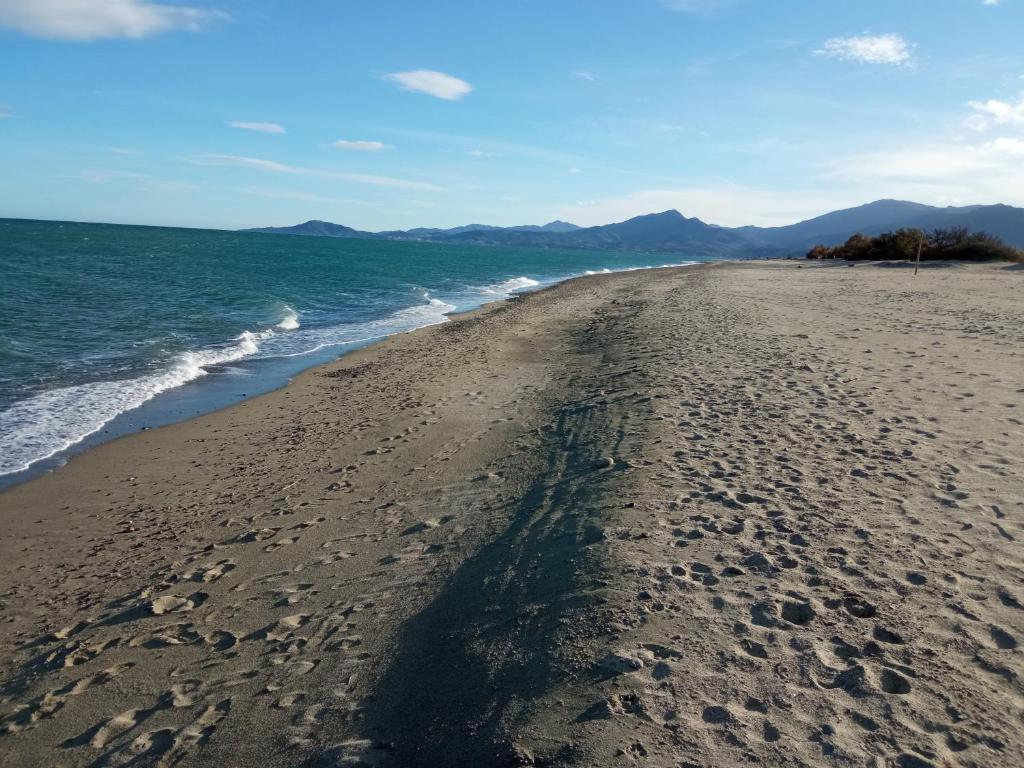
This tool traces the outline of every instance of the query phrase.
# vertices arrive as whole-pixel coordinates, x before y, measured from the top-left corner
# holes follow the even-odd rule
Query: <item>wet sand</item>
[[[56,472],[0,493],[0,765],[561,766],[893,765],[1010,766],[1024,765],[1024,548],[1024,271],[1003,265],[903,267],[751,262],[587,277],[390,340],[299,376],[289,387],[192,421],[132,435],[82,454]]]

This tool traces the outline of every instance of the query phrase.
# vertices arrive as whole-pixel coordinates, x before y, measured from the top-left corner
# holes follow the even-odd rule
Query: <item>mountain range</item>
[[[674,210],[640,216],[618,223],[584,228],[562,221],[554,221],[541,226],[533,225],[506,227],[470,225],[446,229],[422,228],[400,231],[368,232],[333,223],[315,220],[288,227],[270,227],[246,230],[251,232],[353,238],[407,240],[483,245],[628,251],[731,257],[782,255],[802,255],[815,244],[837,245],[856,233],[874,235],[901,228],[931,229],[957,227],[986,232],[1014,246],[1024,247],[1024,209],[1003,205],[937,207],[906,201],[880,200],[857,207],[833,212],[787,226],[769,227],[746,226],[731,228],[706,223],[697,218],[688,218]]]

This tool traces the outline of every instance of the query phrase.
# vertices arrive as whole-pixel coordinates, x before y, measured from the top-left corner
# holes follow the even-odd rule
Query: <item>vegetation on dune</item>
[[[870,237],[858,233],[852,236],[842,245],[832,246],[816,245],[806,254],[809,259],[873,260],[890,261],[916,260],[919,248],[921,260],[1001,261],[1024,262],[1024,251],[1007,244],[995,237],[983,232],[970,232],[966,227],[955,227],[947,229],[936,229],[928,232],[918,229],[902,229]]]

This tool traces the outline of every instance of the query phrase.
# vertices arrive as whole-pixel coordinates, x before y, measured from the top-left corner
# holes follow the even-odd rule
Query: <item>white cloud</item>
[[[568,173],[573,174],[577,174],[582,172],[582,169],[578,167],[571,167],[567,169]]]
[[[666,8],[673,11],[691,14],[707,14],[719,9],[727,5],[731,5],[734,0],[661,0],[661,4]]]
[[[911,61],[913,46],[898,34],[884,34],[875,36],[869,35],[831,38],[815,53],[845,61],[854,61],[866,64],[906,64]]]
[[[228,121],[227,125],[235,128],[263,133],[274,134],[282,134],[286,133],[286,129],[282,125],[275,123],[263,122]]]
[[[596,81],[597,77],[594,73],[588,70],[579,69],[571,72],[569,76],[573,79],[582,80],[592,82]]]
[[[849,180],[884,180],[929,181],[961,177],[977,173],[992,167],[997,158],[990,147],[936,143],[930,145],[891,149],[856,154],[835,159],[826,173],[828,177]]]
[[[374,207],[380,207],[375,203],[371,203],[357,199],[323,196],[299,190],[291,190],[262,187],[245,187],[237,190],[245,194],[269,198],[292,200],[303,202],[336,204],[355,205]]]
[[[1024,140],[1016,138],[1000,138],[978,144],[937,142],[921,146],[898,147],[853,155],[836,159],[825,174],[833,183],[845,182],[882,193],[875,196],[897,197],[935,204],[945,204],[949,201],[1024,204]]]
[[[383,176],[359,174],[339,174],[337,177],[356,182],[381,187],[389,187],[413,190],[426,191],[443,191],[443,187],[430,183],[407,180]]]
[[[1000,4],[1000,0],[982,0],[982,5],[987,6],[996,6]]]
[[[431,70],[413,70],[415,71],[399,72],[385,75],[385,79],[395,82],[404,90],[424,93],[445,100],[459,100],[473,90],[469,83],[456,77],[444,73]]]
[[[147,178],[147,174],[129,171],[111,170],[86,170],[81,173],[81,178],[86,181],[99,184],[122,180],[137,180]]]
[[[337,148],[345,150],[371,152],[379,151],[386,148],[387,145],[379,141],[349,140],[336,140],[333,145]]]
[[[111,146],[103,146],[102,149],[112,154],[127,156],[135,156],[141,154],[140,151],[132,148],[117,146]]]
[[[218,154],[205,154],[186,158],[186,162],[194,165],[228,167],[239,167],[278,173],[313,176],[347,181],[381,187],[389,187],[422,191],[444,191],[444,188],[431,183],[383,176],[345,173],[298,167],[260,158]]]
[[[105,38],[141,38],[178,28],[195,32],[214,20],[226,18],[221,12],[184,6],[153,3],[146,0],[0,0],[0,26],[10,27],[28,35],[59,40],[88,41]]]
[[[167,179],[150,179],[143,183],[143,188],[155,191],[177,193],[184,193],[191,192],[202,187],[204,183],[199,183],[187,181]]]
[[[192,165],[242,167],[275,172],[297,174],[308,173],[307,170],[269,160],[240,156],[216,154],[205,154],[191,157],[187,161]]]
[[[824,170],[824,178],[834,184],[850,184],[884,194],[874,196],[897,197],[939,205],[964,203],[993,203],[1024,204],[1024,138],[1003,136],[974,142],[958,137],[951,139],[939,139],[883,148],[832,159]],[[974,113],[964,122],[971,127],[986,131],[998,125],[1024,125],[1024,94],[1018,103],[993,100],[968,103]]]
[[[1005,153],[1014,157],[1024,157],[1024,139],[1016,138],[1000,138],[991,142],[991,146],[995,151]]]
[[[980,131],[985,131],[997,125],[1024,125],[1024,94],[1022,94],[1018,102],[1014,103],[992,99],[985,101],[971,101],[967,104],[975,112],[964,121],[965,126]]]

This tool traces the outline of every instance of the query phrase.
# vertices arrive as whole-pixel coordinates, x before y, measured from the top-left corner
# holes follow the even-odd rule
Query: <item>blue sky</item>
[[[887,196],[936,204],[1024,203],[1024,0],[864,0],[853,2],[734,0],[436,0],[417,3],[394,0],[190,0],[177,4],[129,0],[0,0],[0,216],[235,228],[321,218],[365,229],[544,222],[558,217],[588,226],[673,207],[718,224],[780,224]]]

